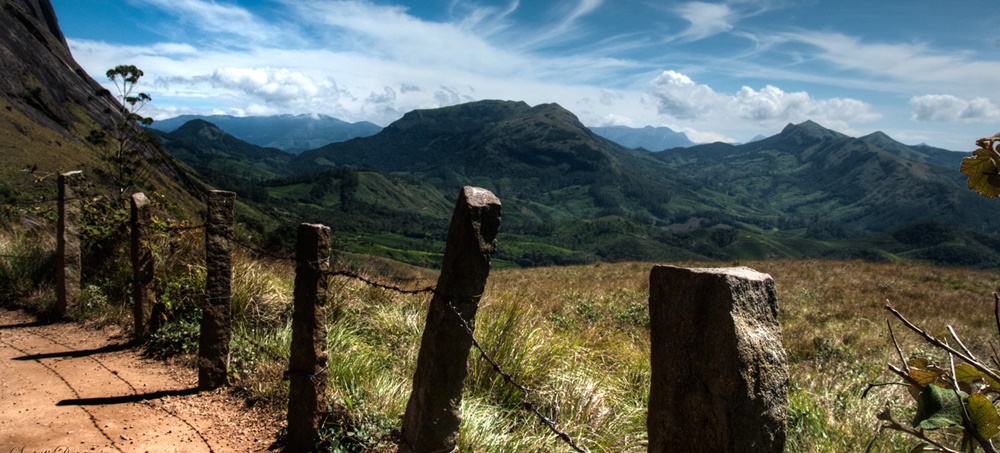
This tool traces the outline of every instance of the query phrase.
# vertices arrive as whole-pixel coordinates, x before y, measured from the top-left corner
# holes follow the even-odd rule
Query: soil
[[[229,391],[197,392],[197,370],[142,357],[141,346],[130,344],[119,328],[96,329],[73,323],[40,324],[29,314],[0,309],[0,452],[32,453],[51,452],[266,452],[274,444],[275,434],[282,426],[277,416],[248,407]]]

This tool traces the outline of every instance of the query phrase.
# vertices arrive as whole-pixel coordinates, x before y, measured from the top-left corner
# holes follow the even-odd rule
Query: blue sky
[[[140,88],[154,98],[144,114],[160,119],[189,113],[247,115],[323,113],[348,121],[366,120],[385,126],[412,109],[436,108],[481,99],[522,100],[532,105],[555,102],[577,114],[585,125],[667,126],[687,133],[694,141],[746,141],[759,134],[771,136],[787,124],[810,120],[855,137],[880,130],[907,144],[925,143],[954,150],[972,150],[976,139],[1000,131],[1000,10],[994,1],[884,0],[748,0],[677,2],[650,0],[429,0],[425,1],[345,0],[51,0],[77,62],[100,82],[106,70],[118,64],[134,64],[145,71]]]

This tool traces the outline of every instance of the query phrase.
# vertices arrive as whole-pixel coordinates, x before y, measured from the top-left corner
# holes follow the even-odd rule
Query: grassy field
[[[1000,275],[990,271],[936,267],[912,262],[872,263],[857,261],[787,260],[715,263],[670,263],[688,267],[748,266],[775,278],[781,323],[790,369],[787,452],[860,451],[874,434],[879,410],[891,403],[896,420],[908,420],[915,409],[907,392],[897,387],[881,387],[860,398],[869,383],[897,380],[886,370],[886,362],[898,362],[886,328],[887,302],[935,335],[947,336],[946,326],[953,326],[971,350],[988,355],[990,339],[996,339],[992,294],[1000,283]],[[491,275],[477,319],[476,334],[486,350],[519,381],[531,389],[530,399],[580,444],[594,452],[645,451],[645,411],[649,388],[648,276],[652,263],[602,263],[580,266],[495,270]],[[330,451],[395,451],[388,433],[398,425],[407,401],[429,295],[403,295],[338,276],[330,285],[329,335],[331,415],[322,432]],[[234,275],[234,312],[237,319],[231,367],[235,387],[249,402],[283,412],[288,384],[283,379],[290,339],[291,262],[253,259],[238,250]],[[569,451],[520,407],[521,395],[492,370],[486,362],[473,353],[463,403],[465,416],[458,446],[463,451],[490,452],[513,451],[536,452]],[[196,350],[198,308],[204,276],[201,265],[179,261],[175,244],[163,243],[160,250],[159,296],[168,306],[172,321],[148,343],[155,354],[188,356]],[[44,312],[53,299],[44,257],[51,256],[52,240],[25,232],[0,238],[0,282],[6,291],[5,306],[29,306]],[[420,288],[436,281],[433,272],[388,261],[367,261],[359,267],[357,256],[347,261],[368,278],[403,287]],[[76,314],[105,323],[130,323],[122,302],[96,280],[84,288],[85,304]],[[895,321],[900,346],[909,354],[935,356],[933,351]],[[872,451],[899,451],[917,442],[883,434]]]

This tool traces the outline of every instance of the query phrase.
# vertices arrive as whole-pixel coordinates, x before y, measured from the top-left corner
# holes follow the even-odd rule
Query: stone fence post
[[[135,337],[141,340],[151,333],[150,317],[155,301],[154,287],[155,263],[150,243],[151,237],[151,205],[148,199],[142,192],[131,195],[131,263],[133,271],[132,294]]]
[[[688,269],[669,266],[655,266],[650,273],[651,384],[647,423],[650,452],[782,452],[786,436],[786,419],[788,370],[778,322],[775,286],[771,277],[748,268]]]
[[[232,262],[232,242],[236,193],[214,190],[209,192],[207,204],[206,235],[206,288],[200,332],[198,367],[199,371],[198,390],[212,390],[227,384],[231,336]]]
[[[497,249],[497,236],[500,225],[501,202],[490,192],[482,188],[464,187],[460,193],[450,226],[441,272],[430,306],[424,329],[411,393],[403,419],[402,440],[398,451],[404,453],[447,452],[454,450],[461,420],[461,401],[472,339],[450,306],[456,307],[470,327],[474,327],[475,314],[490,271],[490,258]]]
[[[57,261],[56,304],[56,313],[58,317],[64,317],[70,309],[75,306],[79,298],[81,286],[81,251],[79,235],[81,216],[81,205],[77,188],[82,178],[82,171],[71,171],[58,175]]]
[[[322,273],[329,267],[328,259],[331,253],[330,230],[327,226],[302,223],[299,227],[296,245],[296,274],[295,278],[292,335],[288,372],[289,384],[289,394],[287,418],[288,426],[288,451],[292,453],[312,451],[318,439],[318,432],[322,414],[326,409],[326,392],[328,377],[328,364],[326,310],[326,294],[328,278]]]

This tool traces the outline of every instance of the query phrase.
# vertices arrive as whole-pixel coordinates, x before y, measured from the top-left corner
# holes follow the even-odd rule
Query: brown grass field
[[[869,383],[897,381],[885,365],[899,362],[888,334],[886,302],[942,339],[951,325],[969,348],[984,358],[990,356],[991,342],[998,338],[993,304],[1000,277],[995,271],[939,267],[915,262],[873,263],[858,261],[782,260],[729,263],[668,263],[688,267],[746,266],[771,275],[776,282],[780,321],[790,369],[787,452],[862,451],[878,425],[876,413],[889,403],[897,420],[909,421],[916,406],[902,387],[880,387],[861,397]],[[476,322],[476,336],[503,368],[532,390],[529,398],[575,440],[593,452],[645,451],[645,411],[649,388],[648,276],[653,263],[599,263],[581,266],[495,270],[491,274]],[[334,414],[322,431],[331,451],[396,451],[387,434],[398,425],[406,404],[429,296],[400,294],[338,276],[329,289],[330,404]],[[231,366],[235,389],[252,405],[283,413],[288,384],[281,378],[288,356],[293,269],[290,262],[257,260],[239,252],[234,271],[234,312],[237,319]],[[570,451],[520,407],[521,397],[475,353],[471,355],[459,448],[463,451]],[[52,289],[19,281],[37,273],[28,268],[52,246],[25,233],[0,237],[0,284],[20,290],[21,298],[5,304],[43,310],[52,300]],[[204,269],[163,248],[157,289],[177,313],[197,303]],[[369,279],[416,289],[433,283],[437,276],[431,271],[373,259],[359,269]],[[78,313],[80,318],[129,325],[128,312],[110,290],[94,283],[85,288],[86,309]],[[171,353],[190,354],[197,327],[179,317],[165,327],[151,347],[166,347]],[[891,321],[901,347],[909,355],[943,357],[896,321]],[[871,451],[900,451],[917,443],[899,435],[883,435]],[[15,256],[32,256],[30,263],[19,263]]]

